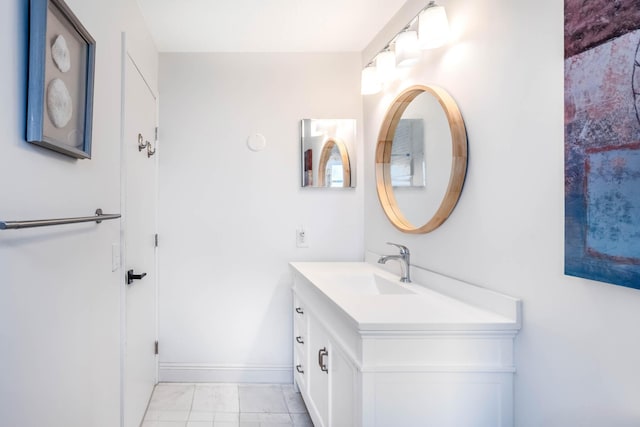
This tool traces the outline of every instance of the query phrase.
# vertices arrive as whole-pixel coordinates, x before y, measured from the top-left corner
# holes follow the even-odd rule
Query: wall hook
[[[151,142],[147,141],[145,141],[141,133],[139,133],[138,136],[138,150],[141,151],[146,148],[147,150],[147,157],[150,157],[155,154],[156,150],[152,147]]]

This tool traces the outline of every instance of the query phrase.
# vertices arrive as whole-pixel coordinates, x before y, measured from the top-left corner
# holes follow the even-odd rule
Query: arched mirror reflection
[[[302,157],[301,161],[302,179],[302,187],[339,188],[355,187],[351,157],[355,149],[355,130],[356,122],[352,119],[302,119],[301,124],[301,149]]]
[[[381,128],[376,153],[376,174],[378,195],[385,214],[397,229],[409,233],[426,233],[440,226],[447,219],[457,202],[465,179],[467,156],[467,138],[463,120],[456,103],[446,91],[436,86],[413,86],[403,92],[392,102]]]

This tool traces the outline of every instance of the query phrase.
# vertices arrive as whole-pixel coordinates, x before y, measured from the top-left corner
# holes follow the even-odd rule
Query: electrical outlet
[[[296,230],[296,246],[299,248],[307,248],[309,247],[308,242],[308,233],[306,229],[302,226],[299,226]]]

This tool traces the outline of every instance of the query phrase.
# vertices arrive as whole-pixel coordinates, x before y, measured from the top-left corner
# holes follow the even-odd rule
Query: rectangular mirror
[[[334,188],[355,188],[355,175],[351,159],[355,149],[356,119],[302,119],[301,124],[301,187]]]

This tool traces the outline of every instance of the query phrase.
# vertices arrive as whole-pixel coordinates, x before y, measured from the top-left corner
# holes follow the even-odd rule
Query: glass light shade
[[[409,67],[415,65],[420,59],[421,53],[418,41],[418,35],[416,31],[407,31],[400,33],[396,39],[395,46],[396,63],[397,67]]]
[[[419,16],[418,33],[419,31],[419,42],[422,49],[428,49],[440,47],[448,41],[449,35],[449,25],[445,9],[443,6],[434,5],[424,10]]]
[[[382,85],[378,77],[376,67],[370,66],[362,69],[361,80],[361,95],[369,95],[377,93],[382,90]]]
[[[385,83],[392,80],[395,76],[396,70],[396,60],[395,55],[393,51],[383,51],[378,54],[376,58],[376,67],[378,78],[380,82]]]

